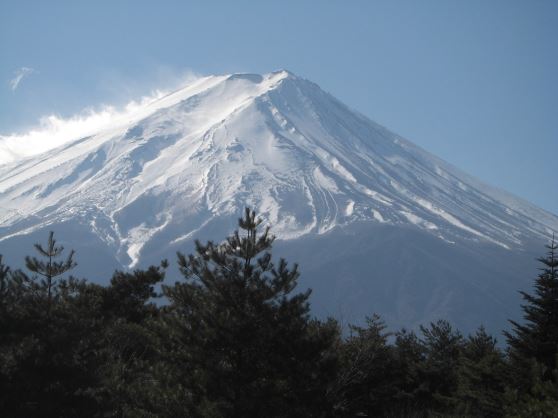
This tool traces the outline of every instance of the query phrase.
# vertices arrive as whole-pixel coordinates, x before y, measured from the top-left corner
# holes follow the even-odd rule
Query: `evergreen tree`
[[[63,263],[56,260],[62,251],[50,235],[48,247],[42,251],[50,255],[46,262],[28,258],[40,276],[29,276],[21,271],[11,271],[0,262],[0,386],[0,410],[5,417],[117,417],[156,416],[150,413],[148,394],[163,395],[151,389],[157,386],[153,381],[151,368],[158,358],[150,322],[158,317],[159,309],[150,299],[158,296],[153,287],[164,279],[164,272],[159,266],[127,273],[116,272],[109,286],[101,286],[72,278],[64,279],[59,276],[74,264],[72,254]]]
[[[554,380],[547,379],[545,366],[531,358],[529,370],[529,385],[527,388],[520,390],[512,385],[506,391],[504,412],[506,417],[513,418],[533,417],[552,418],[558,416],[558,370],[554,370]]]
[[[35,276],[31,277],[18,270],[9,273],[6,291],[3,296],[4,315],[0,332],[0,372],[2,384],[0,399],[0,409],[6,417],[50,417],[93,416],[96,402],[85,393],[95,382],[94,372],[98,365],[93,354],[95,337],[94,330],[99,322],[99,315],[95,315],[89,307],[100,288],[74,279],[51,281],[63,271],[52,262],[50,268],[45,262],[43,271],[52,273],[49,280],[44,276],[40,280]]]
[[[426,416],[431,404],[432,395],[427,377],[426,368],[426,359],[427,351],[424,345],[414,332],[403,329],[396,333],[394,348],[394,353],[396,361],[394,368],[398,377],[398,392],[396,396],[396,403],[399,412],[399,416]]]
[[[486,333],[484,327],[480,327],[475,334],[469,336],[464,344],[459,362],[458,386],[459,412],[467,416],[486,417],[503,417],[504,396],[506,379],[506,365],[503,354],[498,348],[496,339]]]
[[[101,385],[91,393],[103,408],[104,416],[119,418],[124,417],[159,416],[165,406],[155,402],[154,398],[164,399],[166,394],[161,392],[156,373],[162,361],[159,346],[162,342],[158,337],[156,328],[162,311],[153,300],[161,296],[155,290],[155,286],[160,285],[164,279],[167,264],[164,260],[160,266],[151,266],[145,270],[136,270],[132,272],[115,271],[108,287],[103,288],[101,307],[101,311],[105,319],[100,337],[101,346],[98,352],[101,362],[98,372]],[[160,406],[160,411],[154,410]]]
[[[168,357],[175,365],[177,382],[182,386],[182,397],[190,415],[239,417],[258,416],[318,416],[318,411],[328,411],[327,389],[335,371],[335,356],[332,348],[339,335],[335,322],[322,323],[310,320],[308,299],[311,292],[293,294],[299,274],[296,263],[291,269],[282,258],[277,265],[273,263],[270,251],[274,237],[269,234],[269,227],[259,234],[258,229],[262,221],[247,208],[244,217],[239,220],[239,229],[222,244],[196,242],[196,255],[178,254],[179,267],[186,280],[171,287],[164,287],[164,292],[170,301],[169,330],[173,343],[169,349]]]
[[[6,314],[7,314],[6,310],[8,306],[8,302],[10,281],[10,267],[3,263],[3,257],[0,253],[0,330],[2,329],[1,325],[4,320],[5,322]]]
[[[7,291],[8,281],[8,276],[10,272],[10,267],[4,264],[3,261],[3,257],[0,253],[0,301],[4,299],[2,298],[6,295]]]
[[[56,246],[56,242],[53,231],[50,231],[47,245],[45,249],[40,243],[33,245],[37,251],[46,260],[40,260],[35,257],[26,256],[25,260],[27,269],[43,278],[41,281],[41,287],[45,289],[47,293],[47,303],[46,312],[48,317],[50,312],[52,301],[52,294],[53,288],[56,284],[53,280],[57,277],[74,268],[76,264],[73,259],[74,253],[72,249],[65,261],[56,261],[55,259],[62,255],[64,248],[63,246]]]
[[[440,320],[435,323],[431,323],[429,327],[420,326],[422,337],[421,342],[425,349],[426,357],[425,362],[424,377],[428,385],[432,398],[430,402],[431,410],[438,413],[450,413],[456,408],[456,401],[455,396],[457,391],[458,377],[458,368],[460,355],[463,345],[463,338],[459,331],[454,330],[448,321]]]
[[[542,365],[545,369],[543,373],[544,379],[554,379],[554,373],[558,351],[558,246],[553,236],[550,244],[546,245],[548,251],[546,256],[538,259],[543,266],[535,282],[535,289],[533,295],[523,291],[520,292],[526,303],[522,307],[524,314],[525,323],[521,324],[514,321],[510,321],[513,327],[513,331],[504,333],[510,346],[512,359],[518,366],[533,359]]]
[[[386,326],[377,314],[370,318],[366,318],[366,327],[350,326],[351,334],[344,343],[342,347],[342,367],[337,377],[338,396],[337,411],[346,416],[389,416],[396,405],[397,385],[394,354],[392,348],[388,345],[387,340],[390,334],[385,332]]]

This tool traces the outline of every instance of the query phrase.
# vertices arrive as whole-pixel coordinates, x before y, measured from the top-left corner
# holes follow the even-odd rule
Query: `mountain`
[[[414,325],[446,316],[468,331],[482,322],[494,330],[505,326],[506,319],[517,315],[519,304],[517,289],[528,289],[536,272],[534,260],[553,231],[558,231],[558,217],[507,193],[480,182],[347,107],[314,84],[285,70],[264,75],[239,74],[201,78],[180,90],[146,104],[133,115],[93,135],[73,141],[42,154],[0,166],[0,249],[14,265],[32,250],[31,243],[44,240],[48,230],[54,230],[60,241],[77,250],[78,273],[95,281],[106,281],[113,269],[141,267],[173,256],[177,250],[190,251],[194,239],[221,239],[232,231],[245,205],[256,209],[278,237],[277,252],[303,264],[301,285],[314,288],[313,300],[317,314],[331,314],[351,321],[378,311],[392,326]]]

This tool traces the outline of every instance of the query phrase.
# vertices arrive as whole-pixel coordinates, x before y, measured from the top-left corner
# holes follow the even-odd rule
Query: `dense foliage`
[[[63,250],[50,235],[46,246],[36,245],[39,258],[26,257],[27,273],[7,267],[0,256],[0,409],[2,417],[445,417],[547,417],[558,416],[558,262],[554,240],[549,246],[533,295],[523,292],[525,323],[513,323],[513,331],[506,334],[509,349],[503,352],[483,327],[466,337],[444,320],[421,327],[418,333],[405,330],[390,333],[378,315],[367,318],[364,326],[351,326],[344,334],[335,319],[319,320],[310,316],[309,291],[297,292],[298,267],[272,258],[271,247],[274,239],[251,211],[247,209],[236,232],[222,243],[197,243],[194,255],[178,254],[178,265],[183,278],[172,284],[163,284],[168,263],[132,272],[115,272],[107,287],[66,276],[75,265],[73,251],[63,258]]]

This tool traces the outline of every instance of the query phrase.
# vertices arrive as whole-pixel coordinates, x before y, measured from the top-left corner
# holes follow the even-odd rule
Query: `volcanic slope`
[[[71,247],[78,249],[79,274],[96,280],[107,279],[112,269],[140,267],[173,255],[176,250],[191,250],[193,239],[221,239],[234,229],[235,221],[246,205],[257,210],[278,237],[277,250],[302,264],[302,285],[313,287],[317,313],[346,316],[350,321],[378,310],[391,325],[413,325],[445,316],[468,329],[484,321],[495,328],[517,314],[517,288],[528,289],[534,273],[534,258],[553,231],[558,231],[558,217],[514,196],[484,184],[345,106],[318,86],[285,70],[263,75],[239,74],[201,78],[180,90],[146,104],[137,113],[93,135],[73,141],[42,154],[0,165],[0,251],[14,261],[31,251],[30,243],[43,239],[51,228]]]

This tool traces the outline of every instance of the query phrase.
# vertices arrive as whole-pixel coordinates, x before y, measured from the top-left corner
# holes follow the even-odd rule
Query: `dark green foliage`
[[[454,330],[448,322],[444,320],[440,320],[435,323],[431,323],[429,327],[421,326],[422,339],[421,341],[426,350],[425,369],[425,379],[428,383],[429,392],[432,394],[432,403],[431,408],[435,411],[442,413],[450,413],[455,407],[455,402],[454,395],[457,389],[458,377],[458,367],[460,354],[463,347],[463,338],[459,331]]]
[[[404,330],[400,330],[396,335],[394,347],[395,365],[395,369],[398,376],[398,384],[397,405],[400,416],[425,416],[430,407],[432,394],[429,387],[429,382],[426,378],[427,374],[426,367],[427,349],[419,339],[415,333]]]
[[[103,287],[72,278],[63,279],[59,276],[74,264],[70,255],[63,264],[50,259],[45,263],[28,258],[28,262],[41,277],[29,276],[20,271],[10,271],[0,264],[2,316],[0,324],[0,408],[4,417],[54,417],[123,416],[119,411],[124,406],[137,403],[127,386],[137,380],[141,361],[147,356],[145,331],[142,324],[156,313],[156,307],[146,302],[154,296],[153,285],[163,279],[163,273],[156,267],[130,274],[116,273],[109,287]],[[51,234],[46,252],[53,256],[61,253]],[[120,396],[124,387],[127,397]]]
[[[397,391],[396,386],[396,376],[394,372],[394,358],[393,351],[386,341],[390,334],[385,332],[385,326],[378,315],[366,319],[367,327],[351,326],[351,334],[344,343],[342,349],[342,369],[338,375],[336,388],[338,398],[336,409],[345,416],[356,416],[364,414],[368,416],[382,416],[392,409]]]
[[[11,307],[10,300],[11,293],[10,292],[11,281],[10,268],[3,263],[3,258],[0,254],[0,329],[4,329],[4,327],[8,325],[4,323],[8,321],[8,309]]]
[[[46,299],[46,313],[50,315],[50,310],[52,299],[52,291],[56,284],[53,280],[57,277],[74,268],[76,264],[73,259],[74,251],[70,251],[65,261],[59,261],[55,260],[63,253],[64,246],[56,246],[56,241],[54,238],[54,233],[50,231],[47,245],[45,249],[40,243],[35,244],[35,248],[40,255],[46,259],[41,261],[35,257],[26,256],[25,260],[27,269],[36,274],[42,277],[38,283],[39,287],[46,289],[47,298]]]
[[[464,344],[458,371],[458,388],[457,395],[459,402],[459,411],[467,416],[486,417],[503,417],[504,397],[505,387],[507,380],[505,359],[503,353],[498,348],[496,339],[486,333],[484,328],[480,327],[474,335],[470,335]]]
[[[328,410],[326,397],[328,381],[335,371],[335,356],[331,348],[338,337],[337,326],[333,323],[322,323],[310,320],[308,299],[310,292],[292,294],[299,274],[296,264],[291,269],[283,259],[274,265],[269,250],[274,239],[266,229],[259,236],[257,230],[261,221],[247,208],[244,218],[238,221],[243,235],[238,231],[221,244],[196,242],[196,255],[185,256],[178,253],[180,269],[186,280],[171,287],[165,287],[164,292],[170,301],[168,326],[172,328],[174,361],[183,374],[177,377],[186,389],[183,397],[190,400],[193,409],[189,412],[194,415],[243,417],[250,416],[313,416],[321,409]]]
[[[558,376],[558,372],[553,370],[553,379],[547,379],[548,374],[545,366],[532,359],[530,362],[529,373],[529,385],[526,390],[521,390],[511,384],[507,389],[505,400],[505,416],[512,418],[535,417],[554,417],[558,416]]]
[[[155,286],[164,281],[166,262],[163,262],[160,267],[152,266],[145,270],[136,270],[132,273],[115,272],[103,295],[101,311],[105,316],[105,323],[102,331],[102,348],[99,353],[103,362],[97,371],[102,381],[102,385],[91,392],[104,411],[105,416],[124,417],[148,416],[151,408],[150,396],[155,395],[152,369],[159,359],[158,342],[154,327],[160,316],[160,309],[152,300],[160,296],[155,291]]]
[[[6,297],[8,290],[8,280],[10,271],[9,267],[3,264],[3,258],[1,254],[0,256],[0,306],[4,306],[2,302],[3,302],[5,297]]]
[[[525,323],[521,324],[511,320],[513,327],[513,333],[505,332],[512,355],[519,367],[524,368],[524,360],[533,359],[545,366],[545,379],[554,379],[553,371],[556,367],[556,358],[558,351],[558,245],[553,238],[550,244],[546,246],[548,250],[547,256],[539,259],[543,266],[539,275],[535,282],[534,296],[526,292],[521,292],[522,296],[526,303],[522,307],[524,314]]]
[[[165,302],[156,305],[157,287],[163,284],[167,263],[132,272],[115,272],[108,287],[62,276],[74,266],[73,251],[61,262],[62,251],[51,232],[47,246],[34,246],[44,259],[25,258],[32,275],[5,266],[0,255],[0,409],[2,417],[314,417],[558,417],[558,372],[556,368],[558,341],[558,274],[557,245],[552,241],[532,296],[523,292],[526,324],[513,323],[514,331],[506,334],[510,348],[507,356],[497,347],[496,340],[481,327],[466,339],[446,321],[442,320],[420,328],[420,334],[403,330],[392,335],[376,314],[362,326],[351,326],[343,338],[336,320],[314,320],[309,313],[309,292],[295,293],[299,269],[281,260],[273,263],[270,251],[274,238],[267,229],[258,234],[260,222],[253,211],[247,209],[237,231],[222,244],[196,242],[196,254],[178,256],[178,265],[185,279],[170,286],[162,286]]]
[[[91,345],[89,339],[95,331],[97,319],[86,311],[79,309],[84,297],[84,283],[73,280],[61,281],[52,293],[52,303],[43,286],[35,283],[21,272],[16,272],[10,280],[11,287],[8,314],[1,331],[0,354],[2,361],[2,401],[1,409],[9,416],[31,417],[36,416],[75,416],[81,408],[92,409],[93,405],[83,390],[89,387],[95,379],[89,372],[95,368],[95,356],[91,354],[95,347]],[[50,310],[46,311],[45,306],[50,306]]]
[[[558,405],[557,385],[558,329],[558,246],[553,237],[550,243],[546,247],[548,251],[546,256],[539,259],[542,265],[540,272],[535,282],[534,294],[521,292],[522,296],[526,303],[522,306],[525,322],[521,324],[512,320],[513,332],[506,332],[512,369],[511,383],[508,388],[508,399],[510,415],[518,416],[528,413],[532,416],[554,416],[547,413]]]

